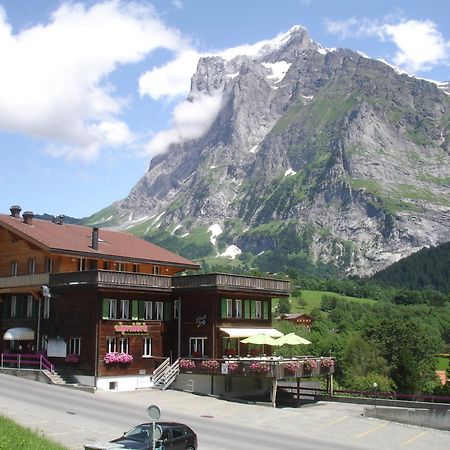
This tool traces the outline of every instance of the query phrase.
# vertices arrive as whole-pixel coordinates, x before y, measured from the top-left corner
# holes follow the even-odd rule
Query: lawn
[[[445,371],[448,367],[449,369],[449,363],[450,359],[448,357],[444,357],[440,356],[436,358],[436,370],[441,371]]]
[[[327,295],[334,296],[340,299],[347,301],[356,302],[364,304],[375,304],[376,300],[365,298],[361,298],[351,297],[339,294],[333,292],[321,291],[317,291],[301,290],[301,297],[299,303],[298,298],[294,297],[290,297],[291,313],[310,313],[313,309],[321,307],[320,306],[323,295]],[[273,306],[275,307],[275,303]]]
[[[66,448],[47,439],[37,432],[24,428],[7,418],[0,416],[0,449],[9,450],[67,450]]]

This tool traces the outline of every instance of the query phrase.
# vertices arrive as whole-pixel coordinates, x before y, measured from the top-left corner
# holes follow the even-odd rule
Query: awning
[[[4,340],[34,340],[34,332],[32,329],[23,327],[18,327],[16,328],[12,328],[6,331],[3,337]]]
[[[231,337],[236,338],[243,338],[260,334],[263,334],[275,338],[282,337],[283,333],[273,328],[240,328],[235,327],[231,328],[220,328],[220,330],[226,333]]]

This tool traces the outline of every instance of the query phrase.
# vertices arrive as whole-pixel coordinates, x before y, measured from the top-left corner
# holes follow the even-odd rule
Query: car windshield
[[[152,438],[152,427],[149,425],[139,425],[124,434],[125,438],[141,442],[143,442],[147,441]]]

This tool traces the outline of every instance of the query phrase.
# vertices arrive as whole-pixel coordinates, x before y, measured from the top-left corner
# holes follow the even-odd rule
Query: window
[[[174,300],[174,306],[173,315],[174,319],[178,319],[179,318],[180,310],[180,299],[176,299],[178,300]]]
[[[154,320],[163,320],[163,302],[155,302],[155,311]]]
[[[159,275],[160,273],[160,267],[158,266],[153,266],[153,274],[155,275]]]
[[[18,272],[18,265],[17,261],[12,261],[10,266],[11,268],[11,276],[17,276]]]
[[[116,270],[119,271],[125,271],[125,263],[123,262],[117,262],[116,265]]]
[[[109,299],[109,318],[112,319],[116,319],[117,317],[117,300],[115,299]]]
[[[112,337],[108,337],[110,338],[107,338],[107,353],[116,352],[117,349],[116,344],[116,338]]]
[[[47,295],[45,298],[44,296],[44,303],[43,314],[43,318],[48,319],[50,316],[50,299]]]
[[[235,300],[235,308],[236,318],[242,318],[242,300]]]
[[[122,353],[128,353],[129,351],[129,339],[127,338],[120,338],[119,341],[119,351]]]
[[[33,258],[28,260],[28,272],[29,274],[33,274],[35,273],[36,265],[36,260]]]
[[[73,337],[75,338],[70,338],[69,343],[69,354],[78,355],[78,357],[81,353],[81,338],[77,337]]]
[[[189,338],[190,357],[191,356],[197,357],[204,356],[205,356],[205,349],[206,337],[195,337],[193,338]]]
[[[52,258],[47,257],[46,259],[45,257],[45,271],[49,273],[52,273],[53,269],[53,262]]]
[[[152,313],[153,307],[152,309],[153,303],[150,301],[145,301],[144,304],[144,316],[145,320],[152,320]]]
[[[32,295],[28,295],[27,300],[26,316],[27,318],[31,318],[33,315],[33,297]]]
[[[139,264],[133,263],[132,267],[132,271],[135,273],[138,273],[139,271]]]
[[[79,265],[78,270],[81,271],[85,271],[86,269],[86,259],[84,258],[79,258]]]
[[[231,299],[227,299],[226,303],[227,311],[227,318],[232,318],[233,316],[233,300]]]
[[[152,356],[152,339],[149,337],[145,337],[143,340],[143,357],[148,357]]]
[[[129,300],[120,300],[120,318],[123,319],[130,319],[130,315]]]
[[[261,301],[256,301],[255,304],[255,318],[257,319],[261,319],[262,317]]]
[[[10,317],[15,318],[17,314],[17,298],[16,296],[12,296],[11,298],[10,309]]]
[[[41,349],[45,351],[47,351],[48,345],[48,337],[47,335],[43,335],[41,339]]]
[[[110,261],[106,260],[104,260],[103,263],[103,270],[110,270]]]

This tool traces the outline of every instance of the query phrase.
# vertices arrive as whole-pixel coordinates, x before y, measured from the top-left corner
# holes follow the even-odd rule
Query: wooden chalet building
[[[10,215],[0,214],[0,352],[2,356],[42,354],[56,367],[70,368],[79,383],[102,389],[132,389],[149,386],[150,376],[158,365],[167,358],[192,357],[220,358],[229,351],[245,354],[250,350],[239,340],[256,332],[277,336],[278,332],[272,328],[271,301],[273,297],[289,296],[289,282],[280,280],[225,274],[182,275],[183,271],[200,268],[197,264],[128,233],[66,224],[61,217],[53,222],[36,219],[31,211],[21,214],[21,208],[13,206]],[[132,363],[105,363],[106,355],[115,353],[132,355]]]

